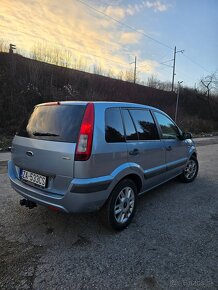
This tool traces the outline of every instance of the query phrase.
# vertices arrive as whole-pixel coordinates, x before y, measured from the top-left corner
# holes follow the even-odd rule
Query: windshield
[[[71,142],[76,143],[82,119],[85,109],[86,105],[54,105],[50,106],[37,106],[28,119],[24,121],[20,129],[17,134],[19,136],[37,139],[64,142]]]

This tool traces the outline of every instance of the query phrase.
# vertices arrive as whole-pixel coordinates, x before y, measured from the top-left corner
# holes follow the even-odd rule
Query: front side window
[[[119,142],[123,142],[125,141],[123,124],[122,121],[120,110],[119,108],[108,108],[105,113],[105,138],[106,142],[111,143]]]
[[[178,139],[180,134],[178,127],[166,116],[161,113],[157,112],[154,112],[156,118],[160,126],[162,133],[162,138],[165,139]]]
[[[131,109],[129,111],[132,117],[136,127],[138,133],[139,139],[140,140],[155,140],[159,139],[158,132],[154,121],[152,116],[151,115],[150,111],[141,109]]]

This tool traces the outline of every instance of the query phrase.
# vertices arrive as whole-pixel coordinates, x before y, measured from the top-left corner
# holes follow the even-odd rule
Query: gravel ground
[[[97,214],[69,215],[62,213],[55,213],[41,206],[30,210],[19,206],[19,195],[12,190],[6,174],[6,162],[0,162],[0,289],[163,289],[218,289],[218,274],[217,270],[218,260],[217,238],[218,210],[218,145],[203,144],[198,148],[200,165],[199,175],[195,182],[186,185],[174,180],[148,193],[140,198],[137,214],[132,224],[127,229],[120,233],[112,232],[103,227]]]

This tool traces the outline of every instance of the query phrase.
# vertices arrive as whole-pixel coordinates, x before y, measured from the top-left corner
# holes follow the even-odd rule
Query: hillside
[[[174,118],[176,99],[177,94],[151,88],[144,86],[102,76],[53,65],[29,59],[17,54],[0,53],[0,133],[5,134],[14,134],[20,123],[37,103],[56,100],[93,100],[124,101],[133,102],[151,105],[159,108],[165,111]],[[206,98],[195,91],[186,88],[181,90],[181,94],[179,106],[178,122],[184,129],[196,132],[204,131],[214,131],[218,130],[218,119],[217,114],[212,114],[207,102]],[[218,108],[218,103],[214,98],[212,106],[215,113]]]

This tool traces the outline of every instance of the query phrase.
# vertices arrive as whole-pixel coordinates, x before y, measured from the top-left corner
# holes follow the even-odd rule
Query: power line
[[[73,47],[68,46],[64,46],[54,42],[48,40],[43,39],[41,40],[49,43],[54,44],[58,46],[72,50],[78,51],[81,54],[91,57],[95,57],[106,60],[110,62],[116,63],[126,67],[128,67],[128,64],[126,63],[121,62],[113,60],[110,58],[104,57],[96,54],[92,54],[85,52],[82,51]],[[194,64],[200,67],[205,71],[209,73],[210,73],[209,71],[200,64],[193,60],[189,57],[187,55],[183,54],[186,58]],[[157,61],[158,64],[167,66],[169,66],[164,63],[169,62],[173,60],[167,60],[169,61],[161,62],[163,63]],[[31,36],[35,38],[37,37],[36,36],[29,33],[27,33]],[[136,66],[139,67],[143,67],[148,65],[142,65],[140,66]],[[22,31],[18,31],[21,32],[19,33],[26,34],[26,33]],[[3,28],[7,28],[5,26],[0,24]],[[78,0],[76,1],[83,2],[79,0]],[[36,38],[40,39],[40,37],[38,37]],[[96,38],[95,38],[97,40],[101,40]],[[106,16],[108,16],[107,14]],[[169,67],[171,67],[170,65]]]
[[[172,60],[168,60],[160,63],[160,64],[164,65],[169,62],[171,62],[175,59],[170,59]]]
[[[200,64],[189,57],[185,54],[182,55],[185,57],[194,64],[198,66],[205,71],[209,73],[212,73],[210,72]]]
[[[110,1],[107,2],[107,1],[100,0],[101,3],[98,3],[101,4],[102,3],[104,5],[115,7],[119,6],[119,4],[110,3],[112,2]]]
[[[99,10],[85,2],[81,0],[76,0],[79,2],[96,12],[97,12],[118,23],[121,25],[125,26],[132,30],[137,32],[161,45],[166,47],[172,50],[174,50],[173,48],[166,44],[156,39],[145,33],[144,32],[137,29],[132,26],[129,25],[113,17],[108,15],[104,12]],[[183,54],[183,55],[193,63],[196,65],[197,65],[207,72],[210,73],[207,69],[205,69],[202,65],[197,62],[193,60],[189,57],[187,55]],[[159,63],[162,64],[164,63]]]
[[[110,62],[113,62],[119,64],[123,66],[127,67],[130,65],[127,63],[122,62],[114,60],[113,60],[110,58],[105,57],[95,54],[88,53],[74,47],[68,46],[64,46],[53,41],[51,41],[47,39],[41,39],[41,38],[34,35],[30,33],[28,33],[29,36],[40,39],[41,41],[46,43],[46,42],[51,44],[59,46],[63,48],[76,51],[80,53],[81,54],[85,55],[89,57],[95,57],[106,60]],[[22,31],[18,31],[21,33],[25,35],[26,35],[26,33]],[[131,55],[131,53],[127,50],[129,54],[130,57]],[[0,24],[4,29],[5,27],[5,26]],[[95,38],[97,40],[101,40],[96,38]],[[141,66],[145,66],[147,65],[143,65]]]
[[[90,57],[95,57],[106,60],[112,62],[125,66],[129,66],[128,63],[126,63],[118,61],[105,57],[95,54],[88,53],[80,50],[74,47],[68,46],[64,46],[52,41],[47,40],[43,39],[42,38],[43,43],[44,41],[48,43],[49,43],[65,48],[79,52],[81,54],[86,55]],[[40,39],[40,38],[33,35],[30,36],[34,37]],[[18,32],[20,32],[24,34],[25,34],[24,32],[20,31]],[[5,26],[0,25],[3,27]]]
[[[139,30],[134,27],[127,24],[113,17],[108,15],[104,12],[100,10],[99,10],[85,2],[81,0],[76,0],[79,2],[96,12],[101,14],[114,21],[120,24],[121,25],[125,26],[130,29],[137,32],[137,33],[141,34],[146,37],[161,45],[166,47],[171,50],[173,50],[173,48],[166,44],[154,38],[147,34],[142,31]],[[200,64],[193,60],[189,57],[187,55],[183,55],[189,60],[196,65],[197,65],[203,69],[205,71],[209,73],[211,73],[206,69]],[[164,64],[162,63],[161,63],[159,64]]]
[[[22,32],[24,31],[18,31],[21,33],[25,35],[28,35],[32,37],[40,39],[42,42],[46,42],[57,45],[61,47],[66,48],[72,50],[78,51],[80,53],[85,55],[92,56],[106,60],[112,61],[112,62],[120,64],[125,66],[129,66],[128,65],[127,63],[123,63],[118,61],[115,61],[111,59],[105,58],[105,57],[94,54],[92,54],[85,52],[80,52],[82,51],[73,47],[68,46],[64,46],[57,43],[49,40],[47,39],[41,39],[41,38],[34,35],[28,32],[29,33]],[[135,53],[130,51],[126,48],[122,47],[121,52],[123,51],[126,55],[131,56],[135,55],[133,54]],[[111,43],[109,42],[103,41],[100,39],[95,37],[91,37],[94,39],[100,42],[102,42],[106,44],[111,45]],[[119,42],[115,43],[112,42],[112,44],[117,45],[121,45]],[[5,28],[7,27],[1,24],[0,25],[1,27]],[[88,35],[84,33],[83,33],[81,34]],[[104,48],[103,46],[102,48]],[[118,49],[120,49],[119,47]]]
[[[188,74],[183,71],[180,70],[182,69],[179,69],[177,70],[179,75],[184,75],[182,76],[186,79],[191,79],[191,77],[194,77]]]
[[[81,0],[76,0],[79,2],[96,12],[101,14],[114,21],[120,24],[121,25],[125,26],[130,29],[138,33],[143,35],[144,36],[161,45],[168,48],[168,49],[173,50],[173,48],[166,44],[156,39],[145,33],[144,32],[137,29],[117,19],[113,17],[108,15],[104,12],[100,10],[99,10],[85,2]]]
[[[124,66],[128,66],[128,64],[126,63],[124,63],[117,61],[101,56],[100,56],[96,54],[92,54],[81,51],[78,49],[71,47],[66,46],[66,48],[71,49],[77,51],[82,54],[90,56],[95,57],[106,60],[119,64],[123,65]]]
[[[102,43],[106,44],[110,46],[112,45],[117,46],[115,45],[121,46],[122,44],[118,42],[117,43],[113,42],[109,42],[92,36],[91,39],[97,40],[98,42],[102,44]],[[121,52],[123,51],[126,55],[131,56],[132,56],[135,54],[127,49],[128,48],[122,47]],[[87,34],[83,32],[84,33],[80,33],[85,36],[89,35]],[[27,33],[33,37],[36,37],[32,35],[33,34]],[[0,26],[1,26],[5,28],[6,28],[6,27],[0,24]],[[24,34],[27,34],[21,31],[18,31]],[[52,41],[46,40],[43,41],[51,42]],[[101,48],[104,48],[102,45]],[[55,43],[58,45],[60,44]],[[56,44],[53,42],[52,42],[52,43]],[[118,49],[120,49],[119,46]],[[116,49],[118,48],[113,48]],[[38,36],[37,38],[39,38]]]

